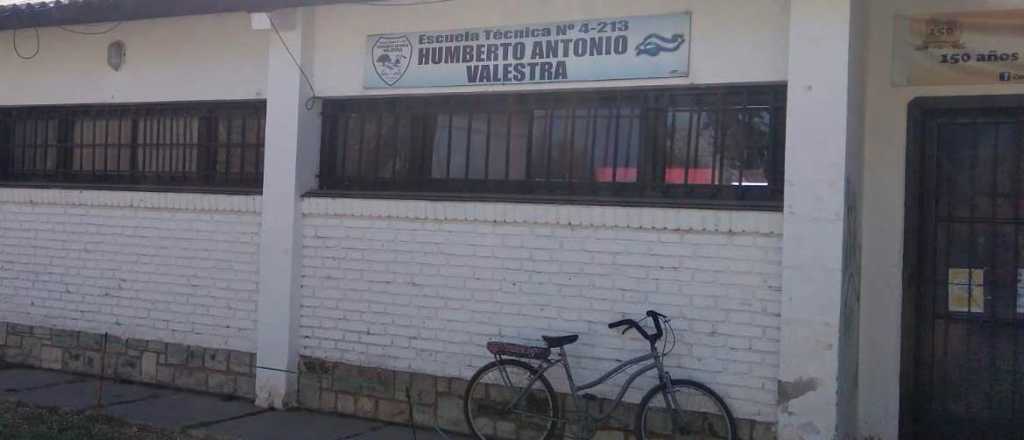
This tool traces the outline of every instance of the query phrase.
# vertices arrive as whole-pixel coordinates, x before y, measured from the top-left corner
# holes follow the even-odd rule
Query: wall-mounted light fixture
[[[107,52],[107,63],[109,67],[115,71],[119,71],[125,62],[126,53],[125,44],[121,41],[114,41],[108,45]]]

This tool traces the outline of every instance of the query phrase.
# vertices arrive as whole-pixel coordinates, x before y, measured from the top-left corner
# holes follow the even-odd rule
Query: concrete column
[[[260,254],[260,294],[258,306],[258,332],[257,365],[264,368],[257,369],[256,386],[256,402],[259,406],[282,408],[295,401],[297,382],[296,372],[298,362],[301,253],[302,249],[301,194],[315,187],[320,128],[319,107],[307,110],[306,105],[311,93],[297,66],[274,30],[269,30],[266,143]],[[312,55],[312,9],[306,8],[273,12],[270,16],[291,52],[309,73]]]
[[[784,439],[849,439],[856,414],[857,299],[859,295],[859,250],[858,225],[861,138],[860,81],[855,33],[859,14],[856,0],[791,0],[785,196],[784,218],[783,283],[779,395],[779,438]]]

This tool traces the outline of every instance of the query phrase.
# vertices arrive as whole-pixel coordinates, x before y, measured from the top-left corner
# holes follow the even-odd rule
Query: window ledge
[[[0,189],[11,188],[42,189],[56,189],[75,190],[144,192],[198,194],[249,195],[262,195],[262,188],[238,187],[194,186],[160,185],[102,184],[64,182],[19,182],[15,181],[7,182],[0,181]]]
[[[171,187],[166,188],[83,185],[42,186],[38,185],[10,184],[2,183],[0,187],[0,203],[18,204],[76,206],[123,208],[184,210],[189,211],[255,213],[261,212],[262,198],[258,191],[232,191],[206,188],[198,189]]]
[[[735,206],[726,209],[690,206],[680,206],[680,202],[673,200],[674,206],[658,206],[639,199],[632,205],[620,200],[607,200],[602,203],[576,200],[571,205],[557,204],[553,201],[534,198],[519,200],[506,197],[474,195],[463,200],[454,200],[450,195],[429,199],[427,194],[362,194],[316,191],[306,195],[302,203],[303,215],[309,215],[413,219],[417,220],[544,224],[589,227],[617,227],[639,229],[751,233],[782,235],[782,212],[776,204],[763,209]]]

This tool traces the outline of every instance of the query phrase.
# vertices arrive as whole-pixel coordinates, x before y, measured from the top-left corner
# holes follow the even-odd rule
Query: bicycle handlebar
[[[625,319],[608,324],[610,329],[616,329],[623,326],[628,326],[623,332],[623,335],[631,329],[635,330],[646,340],[653,346],[659,340],[663,337],[663,330],[661,324],[661,320],[667,317],[653,310],[648,310],[645,315],[652,319],[656,331],[654,335],[649,334],[636,320],[630,319]]]

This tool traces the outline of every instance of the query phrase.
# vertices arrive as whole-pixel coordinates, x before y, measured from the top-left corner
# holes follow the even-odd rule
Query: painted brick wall
[[[581,341],[569,348],[578,382],[593,378],[619,360],[644,353],[645,345],[637,336],[622,336],[608,329],[606,323],[626,317],[637,317],[650,307],[673,317],[679,343],[669,361],[677,375],[705,381],[723,394],[740,418],[775,421],[778,371],[781,252],[781,214],[767,213],[687,210],[333,199],[305,199],[301,323],[303,355],[353,364],[467,379],[474,370],[491,359],[483,347],[487,341],[497,339],[537,343],[541,334],[581,333]],[[641,383],[630,396],[635,402],[652,382]],[[600,394],[608,395],[615,390],[605,386]],[[565,385],[559,373],[554,382]]]
[[[258,293],[259,196],[250,196],[18,189],[0,189],[0,304],[0,321],[98,333],[108,332],[117,336],[255,352],[256,308]]]

